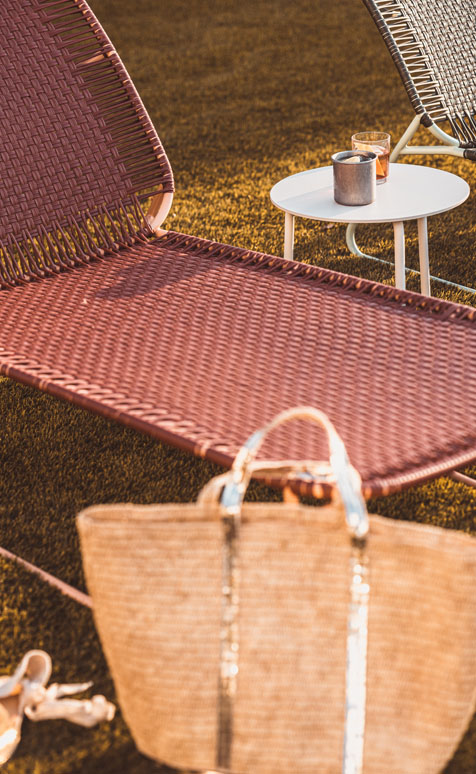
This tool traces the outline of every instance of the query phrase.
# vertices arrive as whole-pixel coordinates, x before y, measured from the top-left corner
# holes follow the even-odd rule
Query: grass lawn
[[[205,2],[201,0],[92,0],[93,8],[119,51],[155,123],[174,170],[177,192],[166,226],[182,232],[282,255],[283,217],[270,203],[269,190],[276,181],[289,174],[328,163],[333,151],[349,147],[350,134],[369,127],[389,131],[395,141],[413,116],[409,101],[385,47],[360,0],[253,0]],[[1,378],[0,502],[1,544],[73,584],[83,584],[74,518],[79,509],[91,503],[120,501],[157,502],[192,500],[217,468],[37,392]],[[53,678],[64,682],[94,679],[96,691],[115,697],[90,613],[10,563],[2,561],[0,674],[10,671],[29,647],[43,647],[51,653],[55,667]],[[119,713],[114,721],[90,731],[58,721],[24,725],[23,740],[14,759],[4,769],[11,774],[151,774],[160,768],[137,752]],[[443,479],[370,504],[382,514],[476,532],[476,492]],[[475,192],[464,205],[429,221],[431,273],[476,287]],[[392,284],[392,268],[350,256],[345,247],[345,226],[296,221],[296,259]],[[476,770],[476,719],[446,770],[447,774],[473,774]],[[380,226],[360,231],[361,246],[391,260],[393,254],[392,227]],[[466,161],[441,157],[432,160],[439,167],[461,174],[476,192],[476,165]],[[416,226],[408,225],[408,265],[418,265]],[[434,287],[434,292],[453,300],[476,305],[474,297]],[[251,496],[276,497],[274,493],[255,487]],[[419,281],[411,277],[408,287],[417,290]],[[412,163],[429,163],[427,159],[415,158]]]

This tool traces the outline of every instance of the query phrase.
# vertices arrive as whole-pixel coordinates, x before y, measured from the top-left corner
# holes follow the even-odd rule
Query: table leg
[[[293,260],[294,229],[294,215],[288,212],[285,212],[284,242],[284,258],[289,260]]]
[[[419,258],[420,262],[421,286],[421,293],[428,296],[431,296],[430,282],[429,259],[428,243],[427,224],[427,217],[418,219]]]
[[[404,225],[402,221],[393,222],[394,230],[394,235],[395,275],[395,284],[398,289],[405,290],[405,242]]]

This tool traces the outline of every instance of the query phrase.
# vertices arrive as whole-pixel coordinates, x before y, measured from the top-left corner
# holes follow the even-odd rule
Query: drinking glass
[[[377,154],[376,169],[377,184],[385,183],[389,174],[390,134],[383,132],[367,131],[369,132],[361,132],[357,133],[352,136],[352,150],[362,150],[371,151]]]

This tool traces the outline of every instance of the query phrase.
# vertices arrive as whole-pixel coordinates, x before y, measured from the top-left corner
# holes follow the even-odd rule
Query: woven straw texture
[[[49,232],[58,222],[63,226],[70,226],[70,219],[88,211],[94,213],[102,206],[117,208],[119,201],[129,202],[133,194],[153,189],[171,191],[173,187],[171,170],[157,135],[131,81],[107,37],[87,5],[79,0],[2,0],[0,7],[1,46],[0,53],[2,124],[9,131],[3,131],[0,155],[2,182],[0,193],[0,239],[7,242],[14,237],[21,243],[28,231],[35,237],[43,225]]]
[[[346,444],[352,464],[360,471],[366,494],[396,490],[476,459],[476,310],[396,290],[390,287],[245,250],[171,233],[161,239],[119,250],[114,256],[75,270],[0,293],[0,372],[229,467],[242,441],[255,428],[291,404],[314,405],[326,412]],[[265,458],[321,459],[327,455],[323,441],[305,427],[279,429],[263,446]]]
[[[476,141],[476,86],[476,14],[473,0],[446,0],[442,3],[431,0],[364,0],[372,15],[399,69],[413,105],[418,112],[426,112],[435,120],[452,119],[452,127],[462,142]]]
[[[121,706],[140,751],[174,766],[196,769],[214,769],[217,717],[222,545],[223,535],[217,509],[194,506],[123,506],[95,506],[84,511],[78,520],[85,570],[101,641],[115,681]],[[244,505],[240,544],[239,672],[235,707],[231,770],[261,774],[313,773],[332,774],[341,770],[345,696],[346,630],[350,588],[350,543],[344,514],[337,505],[316,509],[299,506]],[[476,599],[473,592],[476,569],[476,542],[467,535],[372,516],[368,548],[370,588],[367,705],[364,763],[365,774],[437,774],[451,755],[473,712],[476,681]]]

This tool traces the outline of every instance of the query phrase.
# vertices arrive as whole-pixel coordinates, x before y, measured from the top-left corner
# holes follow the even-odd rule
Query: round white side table
[[[333,194],[333,167],[323,167],[296,174],[279,181],[271,190],[270,196],[274,205],[285,212],[284,258],[293,259],[294,229],[294,217],[299,217],[341,223],[393,223],[394,228],[395,284],[400,289],[405,289],[405,247],[404,220],[418,220],[419,255],[421,278],[421,293],[430,296],[430,282],[427,225],[427,217],[452,209],[465,201],[471,191],[466,181],[454,174],[431,167],[395,163],[390,165],[390,174],[386,183],[377,185],[377,199],[372,204],[361,206],[344,206],[335,202]]]

